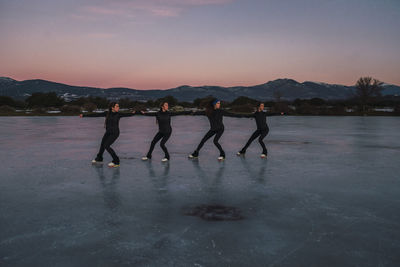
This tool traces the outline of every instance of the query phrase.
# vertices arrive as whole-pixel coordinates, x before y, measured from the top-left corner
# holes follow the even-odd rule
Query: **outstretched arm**
[[[107,111],[100,113],[81,114],[80,115],[81,119],[83,117],[105,117],[107,113]]]
[[[141,112],[142,115],[147,116],[156,116],[158,112]]]
[[[134,110],[130,113],[119,113],[120,117],[130,117],[136,115],[136,111]]]
[[[281,113],[277,112],[271,113],[273,112],[268,112],[267,111],[266,116],[271,116],[284,115]]]
[[[195,112],[191,112],[190,115],[206,115],[205,111],[197,111]]]

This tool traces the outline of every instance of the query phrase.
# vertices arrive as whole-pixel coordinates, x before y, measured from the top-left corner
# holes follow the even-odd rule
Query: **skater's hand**
[[[141,110],[141,112],[140,110],[141,114],[143,114],[144,116],[145,112]]]
[[[137,111],[133,110],[132,113],[135,114],[136,112]]]

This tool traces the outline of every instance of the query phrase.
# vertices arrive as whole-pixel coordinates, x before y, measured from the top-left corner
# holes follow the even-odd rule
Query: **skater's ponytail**
[[[106,128],[107,122],[112,111],[112,108],[116,106],[114,105],[118,104],[115,102],[111,102],[109,105],[107,115],[106,113],[106,118],[104,124],[104,128]]]

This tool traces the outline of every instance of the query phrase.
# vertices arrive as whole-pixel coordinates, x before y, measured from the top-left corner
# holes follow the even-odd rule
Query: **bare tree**
[[[363,113],[365,114],[367,105],[370,101],[372,97],[377,96],[381,96],[381,91],[383,90],[382,85],[383,83],[380,81],[371,77],[362,77],[357,81],[356,85],[356,89],[355,93],[356,97],[360,100],[362,107]]]

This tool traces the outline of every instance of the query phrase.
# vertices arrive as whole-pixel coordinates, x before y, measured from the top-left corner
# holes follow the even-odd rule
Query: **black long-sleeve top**
[[[155,116],[159,127],[159,132],[167,134],[172,132],[171,121],[171,116],[183,115],[187,115],[192,113],[190,112],[177,112],[161,111],[157,111],[159,112],[150,113],[146,113],[143,115],[150,116]]]
[[[221,109],[214,109],[210,115],[206,117],[209,119],[210,126],[210,130],[216,131],[224,128],[223,120],[223,116],[239,117],[241,117],[237,115]],[[194,115],[206,115],[206,112],[204,111],[199,111],[201,112],[197,112],[191,113]]]
[[[251,114],[238,114],[238,117],[244,117],[251,118],[255,118],[256,123],[258,131],[259,130],[269,130],[268,123],[267,125],[266,117],[269,116],[279,115],[279,113],[269,113],[262,111],[258,111],[258,110]]]
[[[257,112],[253,113],[253,117],[255,118],[258,131],[259,130],[269,130],[269,128],[266,121],[267,113],[268,112],[259,111],[255,111]]]
[[[83,114],[83,117],[107,117],[105,123],[106,132],[111,133],[119,133],[119,121],[121,117],[130,117],[136,115],[135,113],[127,113],[111,112],[107,118],[108,111],[104,111],[106,112],[101,113]]]

